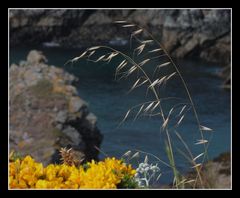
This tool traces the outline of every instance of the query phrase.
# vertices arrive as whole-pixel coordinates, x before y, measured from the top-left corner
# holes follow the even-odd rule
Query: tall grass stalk
[[[154,37],[149,31],[138,25],[124,21],[116,21],[115,23],[122,26],[122,28],[128,29],[131,31],[130,40],[130,47],[132,54],[132,56],[125,53],[112,47],[103,45],[94,46],[85,50],[80,56],[76,57],[66,63],[73,63],[82,58],[86,58],[88,61],[99,62],[101,61],[109,63],[114,58],[120,55],[123,59],[116,68],[115,75],[115,79],[127,78],[134,73],[137,74],[137,79],[133,84],[129,91],[130,92],[137,88],[147,85],[146,92],[147,94],[149,90],[153,93],[155,100],[148,101],[134,106],[128,110],[125,116],[120,124],[124,123],[125,121],[134,110],[138,110],[137,114],[135,115],[134,120],[141,116],[147,115],[152,116],[160,116],[162,120],[161,132],[165,132],[166,136],[165,145],[166,155],[169,161],[168,166],[171,167],[174,177],[174,185],[176,188],[183,187],[185,183],[190,182],[183,178],[177,168],[173,148],[173,142],[170,133],[169,123],[172,115],[176,110],[178,106],[182,107],[178,115],[180,117],[174,127],[175,134],[183,145],[187,153],[185,153],[177,149],[192,165],[197,174],[193,187],[195,187],[200,182],[201,186],[204,187],[203,181],[201,175],[201,171],[203,164],[207,157],[207,151],[209,142],[204,138],[204,131],[212,131],[212,129],[201,125],[191,94],[183,77],[177,66],[163,45],[158,41]],[[186,114],[189,109],[192,109],[194,114],[200,135],[200,139],[194,144],[199,145],[203,145],[203,152],[194,157],[187,144],[182,137],[176,130],[182,122]],[[180,78],[188,98],[189,103],[179,103],[173,106],[169,112],[165,112],[161,103],[167,98],[163,98],[160,93],[161,86],[163,86],[170,80],[177,76]],[[151,77],[145,70],[144,67],[154,60],[161,60],[161,63],[157,64]],[[158,76],[158,72],[164,67],[169,67],[172,66],[175,72],[162,76]],[[107,52],[99,56],[97,56],[95,52],[100,49],[104,49]],[[133,38],[138,45],[134,49],[132,44]],[[202,157],[201,163],[197,163],[196,160]],[[140,35],[144,36],[148,38],[143,40]]]

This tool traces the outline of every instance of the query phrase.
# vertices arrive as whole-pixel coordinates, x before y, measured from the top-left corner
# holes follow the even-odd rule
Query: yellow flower
[[[114,158],[107,158],[102,162],[96,163],[96,162],[92,160],[92,162],[87,164],[90,166],[85,173],[82,173],[81,175],[83,182],[80,188],[116,188],[117,186],[121,181],[125,174],[133,175],[134,171],[133,173],[131,166],[127,166],[120,160],[118,160]]]
[[[57,170],[58,168],[52,164],[48,165],[45,169],[45,172],[46,178],[50,181],[54,180],[56,176],[57,172]]]
[[[42,189],[47,189],[48,188],[48,184],[49,182],[45,180],[38,180],[36,184],[36,188],[39,189],[37,188]]]
[[[93,188],[110,189],[117,188],[117,186],[122,180],[125,175],[131,176],[133,177],[136,172],[131,166],[132,165],[127,165],[120,160],[113,158],[107,158],[103,161],[99,162],[93,160],[87,164],[88,168],[86,171],[83,166],[77,167],[64,164],[58,165],[51,164],[44,168],[42,164],[35,162],[31,156],[27,156],[21,160],[17,159],[16,161],[10,163],[9,166],[10,173],[9,176],[9,182],[10,188],[30,188],[53,189],[75,189],[82,188],[89,189]]]

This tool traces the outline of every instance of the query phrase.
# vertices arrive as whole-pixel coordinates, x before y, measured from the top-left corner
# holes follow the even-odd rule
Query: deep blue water
[[[150,93],[146,99],[146,93],[144,89],[139,89],[129,94],[126,93],[133,83],[136,76],[126,80],[114,81],[114,71],[120,60],[114,61],[110,64],[95,64],[85,61],[81,61],[73,65],[63,66],[66,61],[80,54],[81,50],[74,49],[46,48],[41,48],[37,47],[36,49],[42,50],[48,59],[50,64],[61,67],[80,78],[77,86],[80,97],[87,101],[90,109],[98,118],[98,127],[104,135],[104,139],[101,146],[101,150],[108,155],[119,157],[127,151],[137,149],[154,154],[167,162],[165,154],[164,147],[163,135],[160,131],[160,127],[162,123],[159,117],[142,117],[136,121],[128,120],[121,126],[117,127],[120,122],[129,108],[134,105],[152,98]],[[206,137],[212,139],[208,150],[209,158],[215,157],[221,153],[230,150],[231,132],[230,128],[231,124],[230,113],[230,92],[224,90],[219,87],[223,81],[216,76],[216,72],[220,69],[217,65],[202,62],[195,60],[178,60],[177,63],[189,88],[199,116],[202,125],[212,128],[215,131],[206,133]],[[202,153],[202,146],[195,146],[196,139],[200,139],[195,120],[190,110],[183,121],[181,126],[177,129],[195,155]],[[174,77],[163,89],[163,97],[180,97],[184,99],[186,95],[184,90],[178,78]],[[30,48],[15,48],[10,50],[10,63],[17,63],[21,60],[24,60]],[[176,157],[177,165],[180,170],[186,170],[189,166],[183,158],[181,154],[176,153]],[[171,174],[167,167],[159,165],[164,173],[161,182],[166,183],[170,182],[172,178],[166,176]],[[174,147],[184,150],[178,138],[172,131],[171,136],[173,141]],[[170,100],[163,103],[165,109],[168,110],[179,100],[171,101]],[[153,65],[149,65],[147,70],[153,70]],[[100,157],[105,157],[101,153]]]

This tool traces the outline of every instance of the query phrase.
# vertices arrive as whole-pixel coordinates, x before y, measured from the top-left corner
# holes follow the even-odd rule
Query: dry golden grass
[[[137,74],[137,78],[130,88],[129,92],[130,92],[139,87],[147,86],[146,92],[151,91],[155,97],[155,101],[149,101],[135,106],[128,109],[123,119],[120,124],[122,124],[128,119],[131,114],[135,113],[134,120],[141,116],[157,116],[162,120],[161,131],[166,134],[166,154],[169,160],[169,163],[165,162],[164,163],[171,167],[175,177],[173,183],[175,187],[180,188],[187,183],[194,183],[193,186],[202,182],[201,171],[203,162],[206,160],[209,143],[204,136],[204,131],[212,131],[212,129],[201,125],[198,116],[196,109],[187,85],[178,68],[163,45],[156,40],[150,32],[136,24],[130,23],[126,21],[117,21],[114,23],[118,24],[124,28],[131,28],[130,43],[130,47],[132,52],[132,56],[108,46],[95,46],[87,49],[78,57],[76,57],[66,63],[73,63],[77,61],[81,58],[85,58],[89,61],[98,62],[102,61],[109,63],[114,58],[118,56],[123,58],[116,68],[115,75],[115,80],[125,79],[134,73]],[[199,138],[195,143],[196,146],[200,145],[204,146],[203,151],[195,156],[192,153],[187,144],[177,131],[177,128],[183,123],[186,113],[192,110],[196,120],[196,124],[199,130]],[[187,96],[188,102],[176,104],[168,111],[163,109],[162,104],[165,98],[162,98],[161,93],[161,87],[174,78],[179,78],[181,81]],[[185,157],[197,174],[195,179],[187,180],[183,177],[177,169],[173,149],[173,141],[170,134],[170,131],[174,133],[181,142],[186,151],[185,153],[179,149],[175,149]],[[157,59],[158,61],[154,70],[150,76],[145,70],[144,67],[149,64],[153,64],[153,60]],[[169,123],[172,119],[173,112],[177,112],[177,120],[174,127],[170,128]],[[175,71],[163,75],[159,75],[159,72],[166,67],[171,67]],[[94,56],[95,51],[100,49],[108,52],[98,57]],[[136,46],[132,49],[132,42],[134,39]],[[197,162],[201,157],[201,163]],[[164,160],[160,160],[162,164]]]

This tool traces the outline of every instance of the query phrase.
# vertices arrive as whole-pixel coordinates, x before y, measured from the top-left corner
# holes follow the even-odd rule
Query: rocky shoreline
[[[226,152],[221,154],[220,155],[212,160],[209,161],[204,164],[202,172],[202,176],[204,185],[205,188],[222,189],[230,189],[231,187],[231,156],[230,152]],[[193,179],[195,175],[196,174],[189,173],[188,177],[190,178],[188,179]],[[201,184],[197,184],[197,188],[201,188]]]
[[[201,10],[40,10],[10,10],[9,15],[10,47],[21,45],[43,45],[47,47],[58,47],[77,48],[106,43],[111,44],[124,45],[128,40],[130,32],[126,30],[120,30],[118,26],[111,23],[116,20],[125,20],[137,23],[147,28],[158,40],[162,42],[173,57],[178,58],[199,58],[203,60],[216,63],[224,67],[223,71],[218,75],[224,78],[224,88],[230,88],[231,80],[230,76],[231,70],[230,62],[231,56],[231,10],[211,10],[207,9]],[[62,147],[71,147],[78,153],[80,158],[87,160],[98,158],[98,151],[103,137],[96,125],[97,119],[93,113],[89,112],[87,103],[79,97],[74,84],[77,78],[54,66],[47,65],[45,56],[37,51],[30,51],[26,61],[21,61],[18,65],[14,64],[10,66],[10,149],[14,149],[24,155],[30,153],[36,160],[45,164],[59,161],[58,149]],[[214,161],[209,163],[209,171],[205,171],[206,175],[214,175],[218,186],[225,185],[229,186],[230,176],[222,173],[223,165],[218,162]],[[221,172],[218,178],[217,172]]]
[[[103,44],[124,45],[129,41],[129,37],[132,31],[127,28],[121,28],[112,22],[119,20],[124,20],[138,24],[144,27],[152,33],[156,39],[162,43],[169,52],[172,57],[179,58],[198,58],[210,62],[216,63],[227,68],[230,66],[231,52],[231,10],[227,9],[188,9],[176,10],[172,9],[148,10],[76,10],[57,9],[53,10],[40,9],[34,10],[35,9],[19,10],[16,9],[9,12],[10,32],[10,46],[13,47],[19,45],[42,45],[46,47],[84,48],[89,46]],[[230,88],[231,79],[228,70],[224,68],[222,72],[218,75],[224,79],[223,88]]]
[[[128,40],[130,32],[123,28],[119,28],[119,26],[112,24],[115,20],[125,20],[136,23],[147,28],[167,49],[173,57],[180,58],[197,57],[207,61],[218,63],[224,65],[230,63],[230,35],[231,29],[230,24],[231,10],[221,9],[217,10],[205,9],[199,9],[191,10],[189,9],[177,10],[95,10],[40,10],[10,10],[9,18],[10,24],[10,46],[23,45],[22,40],[26,44],[44,44],[48,46],[77,47],[81,47],[101,44],[110,41],[115,44],[118,40]]]
[[[96,125],[97,119],[93,113],[89,112],[87,103],[79,97],[76,89],[73,85],[78,79],[62,69],[46,64],[47,59],[40,51],[33,50],[29,52],[26,61],[21,61],[19,65],[13,64],[9,67],[10,85],[10,150],[14,150],[20,154],[25,155],[30,154],[38,161],[47,164],[55,162],[59,162],[59,154],[58,150],[62,147],[72,147],[79,157],[88,161],[92,159],[98,160],[98,151],[95,147],[99,148],[103,137]]]
[[[231,189],[231,153],[229,152],[225,152],[223,153],[222,153],[217,157],[204,163],[202,171],[201,170],[202,183],[198,182],[196,184],[193,182],[184,184],[184,189],[191,189],[195,188],[200,189]],[[189,172],[184,176],[187,181],[195,180],[196,176],[197,178],[196,172]],[[173,185],[172,183],[168,185],[158,185],[152,187],[154,188],[167,189],[171,189]]]
[[[10,129],[9,133],[10,143],[10,150],[14,150],[23,155],[31,154],[37,161],[41,162],[45,165],[51,163],[58,163],[60,158],[58,150],[62,147],[73,148],[79,159],[84,159],[83,163],[92,159],[98,160],[99,149],[103,137],[96,125],[97,119],[93,113],[89,112],[87,103],[79,97],[74,84],[78,79],[74,76],[59,68],[47,64],[47,58],[39,51],[33,50],[28,53],[26,61],[21,61],[18,65],[12,64],[9,69],[10,83]],[[219,188],[226,189],[231,187],[231,162],[230,153],[223,153],[218,157],[208,162],[204,165],[202,173],[203,175],[205,188]],[[185,177],[189,180],[194,179],[194,173],[190,173]],[[157,188],[171,188],[171,186],[157,186]],[[192,188],[192,186],[186,186],[186,188]],[[197,188],[201,188],[199,183]]]

